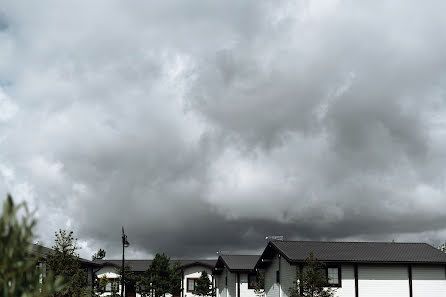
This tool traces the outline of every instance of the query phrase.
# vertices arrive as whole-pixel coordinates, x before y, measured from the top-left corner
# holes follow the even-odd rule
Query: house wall
[[[279,270],[279,258],[277,254],[273,257],[273,258],[271,263],[270,263],[265,271],[265,291],[266,297],[280,297],[280,289],[279,285],[276,281],[276,271]]]
[[[410,297],[408,265],[372,265],[360,264],[358,267],[358,292],[359,297]],[[413,297],[446,297],[446,267],[443,265],[412,265],[412,283]],[[266,297],[289,297],[289,287],[294,286],[293,282],[296,277],[294,265],[290,265],[284,258],[280,258],[276,255],[265,270],[265,289]],[[341,278],[342,286],[339,288],[335,288],[335,296],[340,297],[355,297],[355,285],[354,264],[345,264],[341,266]],[[276,281],[276,271],[280,269],[280,285]],[[256,294],[246,296],[254,297]],[[245,297],[244,294],[239,297]]]
[[[249,289],[248,286],[248,273],[240,273],[240,297],[255,297],[257,296],[254,291],[254,289]]]
[[[336,296],[349,297],[355,297],[355,282],[354,269],[354,265],[348,264],[344,265],[341,265],[341,279],[342,287],[338,288],[333,288],[336,289]]]
[[[446,268],[440,265],[438,266],[424,266],[414,265],[412,268],[412,275],[413,297],[421,297],[442,296],[446,296]]]
[[[96,272],[96,276],[99,278],[106,276],[106,278],[111,279],[119,278],[120,277],[119,274],[116,273],[116,267],[112,266],[105,266]],[[111,295],[111,292],[105,292],[99,296],[104,297]],[[121,291],[121,285],[119,285],[118,290],[119,294]],[[138,293],[136,297],[140,297]]]
[[[409,297],[409,290],[408,269],[407,265],[359,265],[358,270],[358,279],[359,295],[362,297],[374,297],[378,296],[385,297]]]
[[[229,270],[225,269],[220,273],[221,274],[215,275],[215,280],[217,297],[228,297],[227,294],[227,287],[225,281],[228,271]]]
[[[183,281],[184,297],[198,297],[198,295],[196,295],[191,292],[187,292],[187,279],[190,278],[200,278],[202,271],[206,271],[209,276],[209,278],[212,282],[212,270],[209,268],[204,266],[198,265],[195,266],[187,267],[183,269],[184,276]]]
[[[228,283],[227,288],[228,296],[226,297],[237,297],[237,280],[236,273],[232,273],[228,271],[227,275],[228,279]]]

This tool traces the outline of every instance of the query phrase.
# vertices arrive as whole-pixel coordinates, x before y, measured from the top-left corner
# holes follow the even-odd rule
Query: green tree
[[[124,266],[125,278],[125,287],[135,286],[136,287],[140,280],[140,276],[133,271],[131,266],[127,263],[126,262]],[[122,271],[121,266],[120,266],[116,268],[116,274],[117,274],[121,276],[122,275]],[[120,277],[114,281],[116,282],[118,288],[121,283],[121,277]]]
[[[194,290],[194,294],[201,296],[212,296],[213,291],[212,288],[212,284],[206,271],[202,271],[200,278],[196,281],[195,287]]]
[[[93,262],[95,260],[100,260],[104,258],[105,258],[106,254],[105,250],[101,249],[99,249],[97,253],[93,254],[92,258]]]
[[[66,286],[62,291],[55,294],[55,297],[80,297],[87,294],[87,276],[85,271],[81,268],[80,263],[79,256],[75,251],[79,249],[77,245],[77,239],[73,238],[73,231],[68,232],[65,230],[60,230],[55,233],[55,244],[52,248],[54,252],[48,256],[47,261],[49,268],[56,275],[62,276],[66,281]]]
[[[444,252],[446,252],[446,240],[445,243],[444,243],[438,247],[438,249]]]
[[[265,280],[264,273],[260,271],[257,271],[256,282],[254,286],[254,292],[256,295],[260,297],[265,296]]]
[[[297,281],[294,282],[294,287],[289,289],[290,297],[296,297],[300,296],[309,297],[334,297],[335,291],[327,286],[327,278],[325,272],[325,264],[316,259],[313,253],[311,252],[305,262],[304,268],[302,272],[300,272],[298,266],[296,269],[296,277]]]
[[[172,295],[175,295],[180,293],[182,288],[181,289],[182,272],[181,265],[179,261],[175,261],[171,266],[169,272],[169,283],[170,283],[168,292]]]
[[[170,268],[169,266],[170,258],[164,254],[159,254],[157,253],[148,270],[147,269],[148,281],[148,288],[153,292],[155,297],[163,296],[167,293],[169,293],[170,285]]]
[[[32,217],[27,208],[26,203],[15,205],[11,196],[8,195],[3,207],[0,219],[0,295],[4,297],[44,297],[52,295],[63,288],[62,279],[59,278],[55,279],[50,271],[43,280],[43,270],[35,268],[39,261],[38,257],[32,255],[32,241],[34,238],[33,232],[36,222]],[[19,217],[18,212],[24,209],[24,214]]]

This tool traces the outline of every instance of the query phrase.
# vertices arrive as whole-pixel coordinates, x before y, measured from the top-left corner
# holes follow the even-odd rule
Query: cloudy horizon
[[[213,258],[218,250],[233,253],[258,253],[265,247],[265,235],[282,235],[291,240],[348,240],[424,242],[437,245],[446,241],[446,39],[443,1],[354,1],[330,0],[164,1],[131,3],[116,1],[42,1],[29,3],[7,0],[0,6],[0,195],[12,194],[16,201],[26,201],[38,220],[35,238],[47,246],[52,246],[54,232],[60,229],[73,230],[82,248],[81,256],[88,258],[100,248],[106,249],[108,258],[119,258],[121,226],[125,227],[131,245],[126,251],[129,258],[143,259],[162,251],[173,258]]]

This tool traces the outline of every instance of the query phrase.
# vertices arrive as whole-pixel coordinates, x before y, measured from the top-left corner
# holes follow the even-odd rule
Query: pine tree
[[[265,280],[264,273],[259,271],[257,271],[256,282],[254,288],[254,292],[257,296],[261,297],[265,296]]]
[[[196,281],[195,287],[194,290],[194,294],[202,296],[212,296],[212,284],[206,271],[202,271],[200,278]]]
[[[97,253],[93,254],[92,259],[93,261],[97,260],[101,260],[101,259],[105,258],[106,254],[105,250],[101,249],[99,249]]]
[[[290,297],[296,297],[300,296],[309,297],[333,297],[335,293],[333,289],[327,287],[327,278],[325,272],[325,265],[317,259],[315,258],[313,253],[310,253],[309,257],[305,261],[304,269],[301,273],[297,267],[296,269],[296,277],[297,281],[294,282],[294,287],[289,289]]]
[[[169,282],[170,284],[168,292],[172,295],[175,295],[180,293],[182,288],[181,289],[182,271],[181,266],[179,261],[175,261],[171,267],[169,273]]]
[[[169,266],[170,258],[163,253],[162,255],[157,253],[148,270],[147,269],[147,274],[149,277],[149,289],[151,289],[155,297],[165,296],[164,295],[169,292],[170,284],[170,268]]]
[[[67,283],[65,288],[60,292],[55,295],[55,297],[80,297],[86,294],[87,290],[87,276],[85,271],[81,269],[79,256],[75,251],[79,249],[77,245],[77,239],[73,238],[73,231],[68,232],[65,230],[60,230],[55,233],[55,244],[52,248],[54,252],[48,256],[47,261],[50,270],[52,271],[57,275],[62,276]]]
[[[40,269],[36,269],[39,259],[32,255],[32,249],[33,231],[36,221],[32,219],[25,203],[20,204],[16,206],[13,201],[12,197],[8,195],[6,200],[3,205],[2,213],[0,219],[0,295],[4,297],[14,297],[18,296],[37,297],[43,297],[50,296],[63,288],[62,280],[59,277],[56,281],[50,271],[44,279]],[[18,218],[18,213],[22,208],[26,212]]]

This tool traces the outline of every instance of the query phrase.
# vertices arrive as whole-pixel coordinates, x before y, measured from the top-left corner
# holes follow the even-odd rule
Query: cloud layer
[[[111,257],[119,256],[120,228],[124,225],[131,241],[130,255],[135,258],[147,257],[164,251],[173,257],[207,257],[219,250],[231,252],[253,252],[261,250],[266,235],[284,235],[290,239],[371,240],[427,241],[436,245],[446,239],[445,189],[446,147],[446,38],[442,31],[446,21],[442,14],[446,7],[442,1],[343,1],[339,0],[186,2],[172,1],[133,3],[114,1],[74,1],[70,3],[49,0],[32,4],[6,0],[0,10],[0,195],[10,192],[19,200],[25,200],[37,211],[39,240],[50,246],[54,230],[61,228],[73,229],[83,247],[82,255],[87,257],[99,248],[105,248]]]

